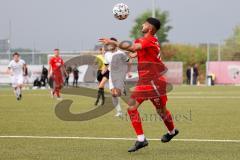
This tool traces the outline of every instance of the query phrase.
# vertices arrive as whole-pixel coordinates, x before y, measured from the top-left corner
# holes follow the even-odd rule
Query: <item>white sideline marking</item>
[[[137,139],[135,138],[117,138],[111,137],[113,138],[101,137],[80,137],[60,136],[0,136],[0,139],[7,139],[11,138],[22,139],[74,139],[91,140],[117,140],[130,141],[134,141]],[[233,143],[240,143],[240,140],[232,140],[208,139],[173,139],[173,141],[191,142],[216,142]],[[154,138],[150,138],[147,140],[152,141],[160,141],[160,139]]]
[[[168,95],[169,98],[178,99],[225,99],[223,98],[232,99],[240,99],[240,96],[186,96],[188,95],[184,96],[176,96]],[[23,96],[30,97],[28,96],[44,97],[50,97],[50,93],[49,95],[47,94],[23,94]],[[0,97],[14,97],[14,95],[0,95]],[[68,97],[76,96],[78,95],[65,95],[63,96]]]
[[[181,99],[225,99],[223,98],[232,99],[240,99],[240,96],[173,96],[169,95],[168,97],[170,98]]]

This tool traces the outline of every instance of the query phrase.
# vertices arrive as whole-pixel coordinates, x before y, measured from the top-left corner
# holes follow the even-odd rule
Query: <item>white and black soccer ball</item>
[[[127,18],[129,14],[129,9],[127,5],[122,3],[120,3],[116,4],[113,8],[113,13],[114,17],[118,19],[119,20],[123,20]]]

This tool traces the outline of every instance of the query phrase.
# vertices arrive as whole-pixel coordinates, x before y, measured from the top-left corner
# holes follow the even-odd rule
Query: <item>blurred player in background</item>
[[[21,100],[22,96],[22,90],[21,92],[23,85],[24,77],[24,73],[26,73],[26,64],[24,60],[20,59],[20,57],[19,53],[15,52],[13,55],[13,60],[11,60],[8,66],[8,70],[7,72],[11,75],[11,79],[12,87],[14,88],[14,92],[16,96],[17,100]]]
[[[48,70],[43,64],[42,68],[41,79],[43,79],[44,83],[47,83],[48,81]]]
[[[72,71],[72,68],[69,66],[66,68],[67,74],[65,78],[64,86],[68,86],[67,87],[69,86],[69,81],[70,75]]]
[[[109,76],[109,88],[111,91],[112,96],[112,100],[113,104],[116,109],[117,112],[115,116],[120,117],[123,115],[120,103],[120,97],[122,93],[126,93],[125,90],[125,81],[126,75],[127,73],[129,77],[131,76],[130,72],[131,64],[127,62],[129,62],[129,58],[123,51],[119,50],[117,46],[115,45],[110,44],[105,47],[109,50],[105,53],[104,58],[105,56],[105,65],[107,66],[110,73]],[[109,38],[112,40],[117,42],[117,39],[115,38]]]
[[[67,75],[66,69],[65,68],[63,59],[60,56],[59,49],[54,49],[54,55],[49,61],[48,79],[52,80],[52,89],[51,94],[53,98],[56,94],[57,100],[61,100],[60,92],[63,86],[64,78],[65,75]]]
[[[104,48],[100,48],[100,54],[96,56],[95,64],[98,66],[97,76],[98,86],[98,91],[97,98],[95,102],[95,105],[99,105],[98,104],[100,100],[101,97],[101,105],[104,105],[105,101],[104,89],[105,85],[109,78],[109,70],[105,67],[105,63],[104,56],[105,52]]]
[[[76,64],[72,71],[73,73],[73,88],[74,86],[78,87],[79,71],[77,66]]]
[[[171,114],[171,112],[167,109],[166,104],[167,100],[166,89],[166,85],[167,83],[163,75],[165,69],[160,57],[160,44],[158,43],[158,39],[154,36],[160,28],[161,24],[159,20],[154,18],[149,18],[142,24],[142,32],[144,35],[143,37],[138,39],[132,44],[121,42],[123,43],[119,43],[110,39],[105,38],[101,38],[99,41],[106,45],[113,44],[111,45],[116,45],[121,49],[129,51],[133,53],[131,57],[138,57],[138,69],[139,79],[129,101],[129,105],[128,112],[133,127],[137,136],[137,140],[135,144],[127,152],[134,152],[148,145],[148,142],[145,137],[142,127],[141,118],[138,111],[138,107],[146,100],[150,99],[155,107],[157,112],[163,120],[169,132],[162,136],[161,141],[164,142],[169,142],[173,137],[177,135],[179,131],[175,128]]]

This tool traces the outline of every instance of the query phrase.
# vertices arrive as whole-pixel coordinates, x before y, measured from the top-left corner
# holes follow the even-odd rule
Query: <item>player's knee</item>
[[[120,97],[121,95],[121,90],[116,88],[115,88],[111,90],[111,93],[113,97]]]
[[[157,109],[158,114],[162,117],[166,115],[166,110],[167,112],[166,107],[162,107]]]
[[[127,109],[128,111],[131,110],[129,111],[134,110],[138,108],[134,105],[130,106],[129,105]]]
[[[130,110],[133,110],[138,108],[140,104],[134,99],[130,98],[128,102],[128,108],[126,109]]]

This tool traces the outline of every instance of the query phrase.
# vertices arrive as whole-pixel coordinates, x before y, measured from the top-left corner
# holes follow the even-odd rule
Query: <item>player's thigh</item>
[[[130,98],[128,102],[128,110],[139,108],[140,106],[146,99],[140,98]]]
[[[17,79],[17,83],[20,87],[21,86],[23,85],[24,77],[23,76],[19,76]]]
[[[62,75],[55,75],[53,79],[54,81],[54,86],[59,88],[60,87],[64,86],[63,85],[63,79]]]
[[[11,81],[12,87],[15,87],[13,88],[17,87],[17,80],[18,80],[16,76],[11,76]]]
[[[108,80],[108,78],[107,77],[103,77],[100,83],[99,84],[99,88],[104,88],[105,85]]]
[[[157,98],[152,98],[150,99],[155,108],[159,114],[164,114],[165,113],[167,108],[166,109],[167,97],[165,94],[164,96],[156,97]]]

